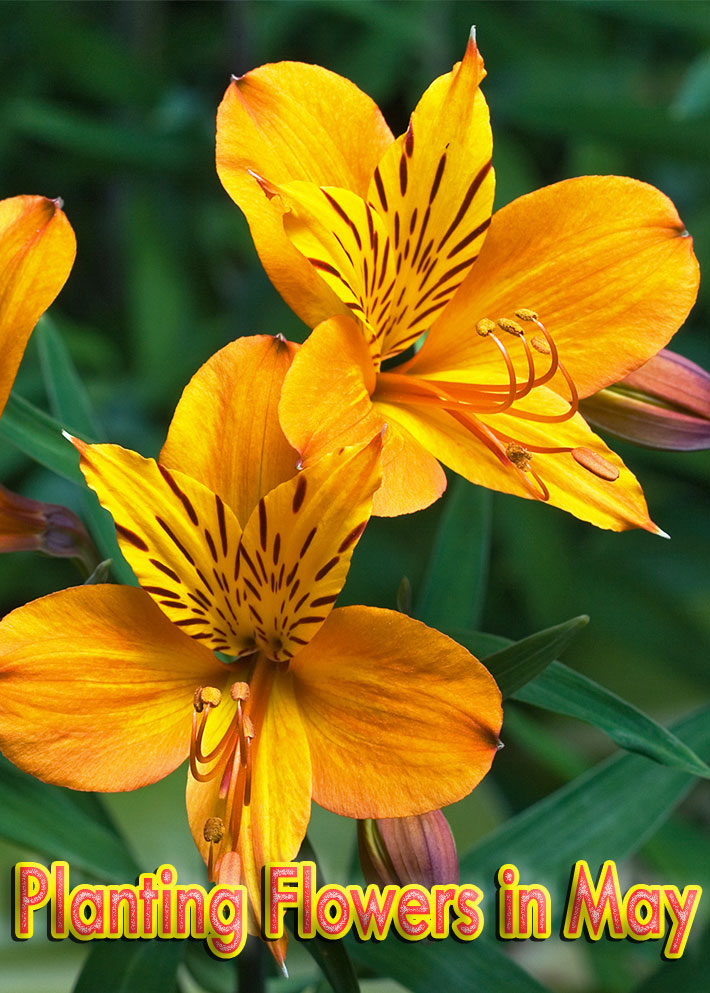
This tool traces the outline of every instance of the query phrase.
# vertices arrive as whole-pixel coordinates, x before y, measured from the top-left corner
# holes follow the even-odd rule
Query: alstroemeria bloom
[[[311,799],[338,813],[354,818],[410,815],[437,808],[466,795],[487,772],[496,751],[501,720],[500,695],[492,676],[465,649],[424,625],[393,611],[362,607],[333,608],[379,483],[379,439],[334,453],[296,474],[297,453],[288,445],[278,425],[276,404],[295,348],[282,340],[262,336],[238,340],[220,351],[195,375],[179,402],[159,462],[112,445],[78,445],[84,475],[114,517],[120,543],[143,588],[103,585],[64,590],[17,609],[0,623],[0,748],[20,767],[44,780],[75,788],[108,791],[133,789],[161,778],[190,756],[187,807],[192,832],[212,876],[248,886],[254,930],[260,915],[260,870],[267,861],[287,861],[296,857],[308,823]]]
[[[263,265],[285,299],[314,330],[296,358],[284,388],[280,417],[284,431],[307,465],[335,446],[356,443],[386,421],[383,485],[375,496],[374,513],[391,516],[428,506],[445,490],[444,464],[477,484],[549,502],[603,528],[654,527],[635,478],[578,414],[578,400],[622,378],[661,348],[684,320],[696,296],[698,273],[691,241],[672,203],[659,190],[624,177],[589,177],[565,181],[516,200],[492,216],[494,181],[489,115],[480,87],[485,69],[472,36],[461,64],[433,82],[419,101],[405,133],[395,140],[374,103],[351,83],[319,67],[288,63],[264,66],[232,81],[218,114],[217,167],[224,186],[245,213]],[[427,335],[414,357],[405,353]]]

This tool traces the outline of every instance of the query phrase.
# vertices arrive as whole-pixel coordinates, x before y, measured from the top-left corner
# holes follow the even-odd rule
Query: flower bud
[[[366,882],[380,886],[416,883],[430,889],[435,885],[457,884],[460,877],[455,843],[448,823],[440,809],[425,814],[400,818],[369,819],[358,821],[358,847],[361,866]]]
[[[0,485],[0,552],[25,551],[38,550],[55,557],[67,557],[77,559],[83,567],[88,576],[98,563],[98,556],[91,540],[82,522],[73,512],[62,506],[34,500],[15,493]]]
[[[580,409],[585,417],[591,424],[620,438],[648,448],[682,451],[700,450],[710,448],[710,374],[693,362],[667,349],[663,349],[637,370],[618,383],[602,390],[581,402]]]

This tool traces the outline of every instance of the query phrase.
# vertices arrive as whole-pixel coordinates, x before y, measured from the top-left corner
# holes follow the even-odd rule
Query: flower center
[[[561,361],[556,343],[536,312],[528,308],[519,308],[514,317],[482,318],[475,326],[477,334],[493,345],[503,363],[507,382],[500,384],[488,382],[455,382],[410,375],[405,372],[380,372],[373,400],[417,406],[434,406],[444,411],[486,446],[506,468],[517,473],[525,488],[537,499],[549,500],[549,490],[537,472],[534,463],[534,455],[569,453],[581,467],[603,479],[614,482],[620,472],[601,455],[586,448],[538,445],[517,437],[508,424],[506,431],[487,422],[490,415],[504,413],[524,421],[552,424],[568,421],[578,412],[579,398],[573,379]],[[568,408],[557,414],[521,409],[516,405],[536,389],[552,381],[557,375],[563,378],[569,393]],[[521,375],[505,342],[506,337],[513,337],[522,349],[519,359],[525,369]]]

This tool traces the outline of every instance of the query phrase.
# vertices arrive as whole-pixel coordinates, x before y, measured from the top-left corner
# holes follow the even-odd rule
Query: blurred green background
[[[62,197],[80,246],[73,273],[52,311],[90,396],[105,438],[156,455],[180,391],[199,365],[227,341],[244,334],[269,331],[302,341],[307,331],[277,295],[260,269],[244,219],[223,190],[214,171],[214,118],[230,75],[279,58],[318,62],[354,80],[379,103],[396,134],[405,129],[409,113],[426,85],[461,57],[472,22],[489,72],[484,88],[492,113],[498,206],[540,186],[579,174],[616,173],[654,183],[673,199],[694,241],[702,270],[710,271],[710,9],[706,1],[448,2],[297,0],[290,2],[116,2],[5,2],[0,5],[0,196],[31,193]],[[585,612],[592,622],[564,655],[569,664],[666,723],[708,698],[710,631],[710,456],[655,453],[612,442],[644,485],[653,519],[673,537],[669,543],[644,533],[609,535],[549,508],[508,497],[493,497],[486,594],[472,600],[465,625],[516,639]],[[505,748],[488,779],[452,818],[461,849],[614,750],[609,739],[586,725],[515,703],[506,708]],[[356,553],[343,601],[394,607],[400,580],[409,577],[415,605],[433,582],[430,566],[447,500],[410,518],[372,522]],[[658,945],[562,943],[516,945],[516,958],[554,991],[610,993],[668,988],[646,979],[660,965]],[[187,835],[182,797],[184,772],[160,785],[109,802],[145,870],[170,857],[186,877],[199,878],[200,864]],[[68,991],[87,951],[80,946],[37,941],[21,946],[9,941],[9,898],[2,887],[0,948],[0,990]],[[650,874],[676,871],[678,886],[708,874],[708,796],[697,790],[633,865]],[[0,611],[78,581],[70,564],[18,553],[0,561]],[[0,480],[19,492],[80,508],[79,492],[3,442],[0,452]],[[333,879],[347,875],[354,835],[351,825],[317,813],[312,836]],[[687,325],[672,346],[710,369],[709,292],[705,283]],[[30,345],[17,382],[16,392],[49,411],[36,345]],[[481,556],[478,529],[462,528],[458,539],[472,560]],[[304,976],[298,990],[315,975],[305,952],[295,949],[293,973]],[[7,867],[27,851],[9,844],[1,850]],[[488,505],[468,487],[471,512]],[[437,591],[446,612],[446,576]],[[380,979],[362,988],[390,989]]]

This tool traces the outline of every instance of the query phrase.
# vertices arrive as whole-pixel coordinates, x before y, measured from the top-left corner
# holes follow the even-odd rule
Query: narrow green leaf
[[[456,478],[452,483],[438,529],[423,588],[418,599],[416,616],[426,623],[439,628],[476,627],[483,604],[490,546],[492,503],[491,492],[481,487],[473,486],[464,479]]]
[[[495,944],[482,937],[472,942],[459,943],[452,939],[441,941],[403,942],[393,936],[382,942],[371,940],[365,943],[358,943],[349,936],[347,940],[352,957],[359,963],[375,970],[377,974],[396,980],[412,993],[430,993],[434,990],[455,990],[459,993],[521,993],[546,993],[546,989],[512,960]],[[484,927],[495,926],[490,912]]]
[[[676,767],[692,774],[709,778],[710,769],[692,750],[668,730],[650,718],[637,708],[585,676],[558,662],[553,662],[537,678],[514,693],[515,699],[583,721],[603,730],[620,747],[646,756],[664,765]]]
[[[507,646],[490,654],[484,651],[485,664],[498,683],[504,698],[514,695],[519,689],[546,669],[589,622],[587,615],[581,615],[566,622],[541,631],[514,643],[507,642]],[[470,647],[468,642],[474,643],[473,639],[467,639],[461,642],[466,647]],[[480,644],[475,647],[485,647]]]
[[[710,930],[706,927],[704,933],[692,936],[687,950],[680,959],[665,962],[648,978],[635,988],[634,993],[666,993],[670,990],[702,991],[707,985],[708,975],[710,975]]]
[[[79,455],[61,434],[63,428],[60,423],[14,392],[10,396],[0,422],[0,437],[14,445],[35,461],[61,476],[79,485],[84,485],[83,478],[79,469]],[[94,440],[88,437],[81,435],[84,440]]]
[[[586,859],[593,871],[607,859],[622,861],[638,850],[685,797],[694,784],[694,778],[680,770],[660,765],[641,756],[623,755],[613,757],[512,818],[469,850],[461,859],[461,878],[486,884],[503,864],[510,862],[519,867],[522,880],[534,880],[555,889],[558,897],[563,891],[571,869],[577,860]],[[710,707],[705,707],[675,724],[674,731],[689,747],[703,755],[710,755]],[[560,907],[559,898],[552,906]]]
[[[42,373],[53,414],[72,434],[90,437],[100,437],[101,433],[98,427],[88,396],[61,335],[53,321],[45,314],[41,319],[34,333],[39,352]]]
[[[108,820],[105,811],[95,809],[99,798],[93,797],[89,800],[83,795],[44,783],[23,773],[0,755],[0,808],[2,812],[0,823],[0,834],[6,839],[51,858],[66,859],[74,868],[81,868],[98,880],[121,882],[135,878],[138,873],[137,864]]]
[[[177,972],[185,952],[185,942],[176,940],[159,941],[155,940],[144,941],[108,940],[92,942],[88,957],[72,993],[95,993],[99,990],[103,993],[134,993],[139,990],[143,993],[177,993]]]

